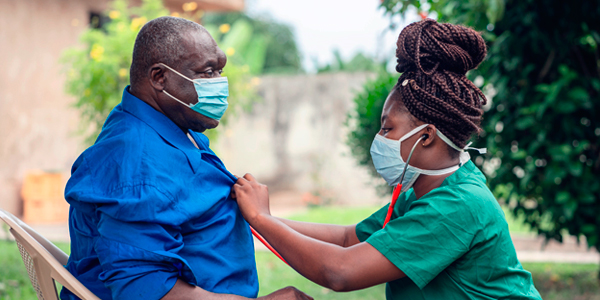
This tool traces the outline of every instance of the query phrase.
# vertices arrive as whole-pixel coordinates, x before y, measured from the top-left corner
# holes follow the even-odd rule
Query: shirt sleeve
[[[365,241],[373,246],[409,277],[421,290],[441,272],[470,249],[472,241],[477,230],[477,223],[466,201],[462,199],[461,194],[449,187],[442,187],[434,190],[412,203],[404,215],[391,220],[384,229],[380,229],[369,236]]]
[[[161,298],[172,289],[177,279],[181,277],[185,281],[195,285],[196,280],[186,260],[177,253],[183,248],[183,241],[179,226],[162,222],[163,214],[159,217],[148,215],[146,221],[139,221],[139,212],[130,208],[139,207],[140,199],[127,199],[127,192],[121,191],[118,203],[101,205],[97,209],[99,237],[95,240],[94,247],[103,271],[99,274],[99,278],[111,292],[113,299],[141,299],[148,300]],[[137,186],[136,190],[144,195],[149,206],[169,200],[153,198],[164,197],[150,186]],[[138,205],[124,205],[129,201],[137,201]]]
[[[359,241],[363,242],[367,240],[372,234],[379,230],[383,227],[383,222],[386,216],[389,204],[381,208],[370,216],[356,225],[355,231]]]

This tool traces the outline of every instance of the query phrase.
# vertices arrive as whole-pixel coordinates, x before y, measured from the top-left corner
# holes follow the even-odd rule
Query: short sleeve
[[[141,299],[148,300],[161,298],[171,290],[178,278],[195,285],[196,280],[187,261],[178,254],[184,245],[180,226],[161,222],[162,215],[148,215],[146,220],[142,221],[138,218],[126,217],[137,213],[129,209],[138,206],[133,206],[113,204],[104,204],[97,209],[99,237],[95,240],[94,247],[102,269],[99,278],[111,292],[113,299]],[[117,215],[111,213],[118,208],[110,206],[120,206],[121,210]],[[129,199],[121,198],[119,202],[127,202]],[[146,199],[149,205],[153,199]],[[152,188],[146,187],[148,194]],[[127,193],[121,193],[122,198]]]
[[[442,187],[432,191],[411,203],[405,214],[390,221],[385,228],[374,232],[366,241],[379,251],[410,278],[420,289],[424,287],[440,273],[469,250],[478,225],[467,203],[457,191],[449,187]]]
[[[367,240],[373,233],[381,229],[389,206],[389,204],[383,207],[364,220],[357,224],[355,231],[359,241],[363,242]]]

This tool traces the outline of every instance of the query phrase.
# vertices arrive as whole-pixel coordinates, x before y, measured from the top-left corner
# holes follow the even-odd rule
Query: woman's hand
[[[268,187],[256,181],[256,180],[252,175],[247,173],[242,177],[237,177],[238,179],[233,187],[232,198],[237,199],[238,205],[244,218],[252,225],[258,216],[262,215],[270,215]]]

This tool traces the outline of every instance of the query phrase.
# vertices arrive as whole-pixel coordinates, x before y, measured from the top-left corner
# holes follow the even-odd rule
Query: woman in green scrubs
[[[391,185],[396,187],[394,195],[400,194],[394,207],[386,206],[358,224],[349,226],[303,223],[270,216],[267,189],[248,173],[234,185],[234,192],[244,217],[285,259],[299,273],[318,284],[337,291],[351,291],[387,282],[386,293],[388,299],[542,299],[532,282],[531,274],[523,269],[517,258],[503,212],[486,184],[484,175],[470,160],[467,141],[478,131],[486,100],[484,95],[465,75],[468,70],[476,68],[486,55],[486,46],[480,35],[472,29],[452,24],[440,24],[433,20],[428,19],[406,26],[398,38],[397,71],[402,74],[386,101],[381,115],[381,129],[373,141],[371,153],[376,170]]]

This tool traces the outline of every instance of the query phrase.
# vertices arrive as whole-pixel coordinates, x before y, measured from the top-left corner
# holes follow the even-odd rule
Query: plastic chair
[[[59,300],[55,282],[58,282],[82,299],[99,299],[82,284],[63,266],[67,264],[68,257],[65,253],[26,224],[11,214],[1,209],[0,210],[0,217],[10,228],[11,233],[14,237],[26,268],[31,282],[37,294],[39,300]]]

